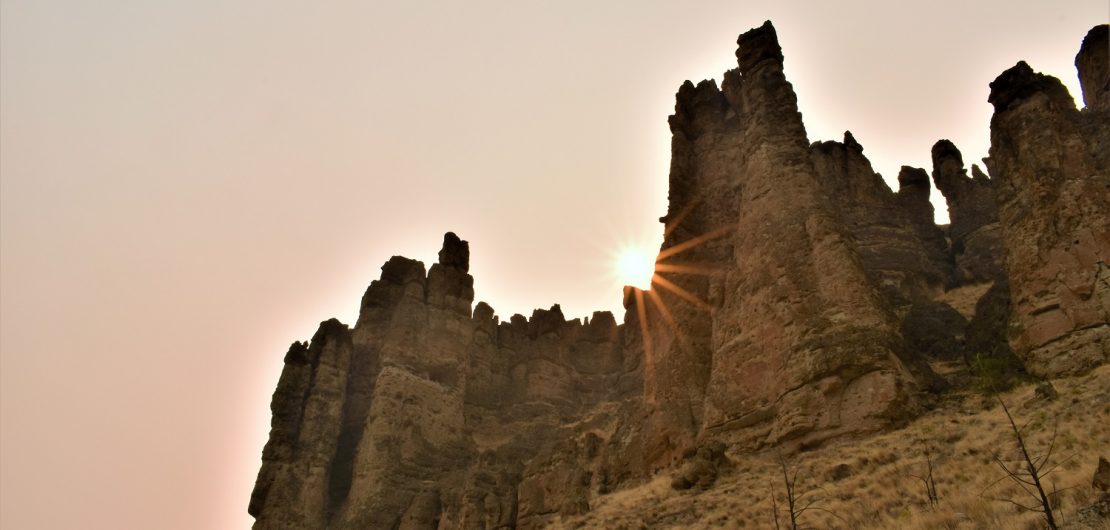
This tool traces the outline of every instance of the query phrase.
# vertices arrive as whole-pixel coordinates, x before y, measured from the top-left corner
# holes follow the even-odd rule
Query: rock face
[[[933,221],[927,180],[914,180],[916,173],[902,171],[907,180],[898,195],[894,194],[879,174],[875,173],[863,153],[863,148],[850,133],[846,131],[843,143],[830,141],[814,143],[810,148],[813,164],[826,195],[831,198],[848,233],[854,239],[864,269],[891,305],[896,306],[929,299],[940,293],[949,282],[944,237]]]
[[[990,170],[995,177],[999,216],[1007,249],[1006,263],[1012,296],[1011,346],[1032,374],[1051,376],[1084,371],[1106,360],[1110,353],[1110,174],[1105,163],[1105,144],[1101,143],[1110,125],[1104,113],[1080,113],[1064,86],[1057,79],[1034,72],[1025,62],[1019,62],[991,83],[990,101],[996,109],[991,121]]]
[[[951,242],[951,253],[955,268],[954,277],[957,284],[962,284],[994,281],[1004,277],[1003,257],[1005,253],[999,222],[993,182],[973,164],[972,169],[973,177],[968,177],[960,151],[949,140],[940,140],[932,147],[933,179],[937,188],[944,196],[948,206],[951,223],[948,231]]]
[[[1110,25],[1102,24],[1091,29],[1083,40],[1080,50],[1075,59],[1075,64],[1078,71],[1084,101],[1087,108],[1093,110],[1110,110]]]
[[[271,407],[273,416],[270,438],[263,451],[263,463],[248,511],[257,518],[256,526],[266,528],[300,528],[321,527],[326,524],[329,508],[328,485],[343,418],[341,413],[347,388],[352,349],[351,332],[346,326],[333,319],[322,323],[309,344],[295,342],[285,356],[285,366],[274,394]]]
[[[329,319],[309,342],[291,345],[272,402],[272,427],[248,510],[258,530],[314,528],[349,529],[532,529],[587,511],[599,496],[667,472],[675,489],[707,489],[732,468],[728,454],[769,447],[785,450],[815,446],[835,436],[886,429],[912,417],[946,386],[927,363],[964,361],[1006,375],[1075,373],[1106,361],[1110,338],[1110,182],[1106,170],[1110,135],[1105,102],[1106,29],[1091,31],[1077,59],[1089,108],[1078,112],[1059,83],[1020,64],[992,83],[991,178],[974,167],[969,178],[958,150],[947,140],[933,146],[933,180],[948,202],[952,223],[947,233],[933,222],[929,177],[923,168],[902,167],[897,194],[876,174],[851,132],[838,141],[809,143],[774,28],[768,23],[739,36],[738,67],[726,73],[719,88],[712,80],[680,86],[673,117],[669,205],[651,290],[625,289],[623,323],[607,312],[568,321],[558,305],[502,321],[486,303],[475,304],[468,243],[449,232],[432,267],[400,256],[389,259],[366,291],[353,328]],[[993,281],[970,320],[937,298],[947,288]]]
[[[670,201],[663,244],[653,291],[635,294],[636,318],[646,318],[645,400],[650,420],[647,429],[649,455],[670,463],[696,440],[713,435],[741,444],[814,443],[839,433],[872,430],[895,422],[911,409],[919,378],[901,357],[905,352],[896,321],[877,285],[889,281],[891,296],[912,296],[943,286],[939,273],[924,273],[930,263],[905,215],[879,221],[874,218],[896,207],[893,194],[877,177],[849,134],[844,144],[809,145],[793,91],[783,75],[783,55],[770,23],[739,36],[738,68],[725,74],[721,90],[710,80],[681,86],[670,125],[673,134]],[[671,265],[678,260],[713,272],[707,276],[687,273]],[[841,210],[836,202],[850,201],[852,208]]]
[[[448,232],[438,261],[426,274],[422,263],[397,256],[388,261],[363,298],[359,320],[352,330],[333,320],[324,323],[309,345],[295,342],[286,358],[286,366],[273,401],[274,422],[250,508],[257,528],[433,528],[442,523],[452,528],[524,528],[529,517],[549,512],[518,498],[517,486],[526,481],[525,464],[570,418],[584,418],[596,407],[611,406],[618,397],[639,394],[638,366],[625,366],[621,331],[610,313],[595,313],[590,322],[566,321],[558,307],[534,312],[530,320],[519,315],[500,323],[490,307],[480,302],[471,313],[473,279],[468,275],[468,244]],[[594,451],[605,452],[600,438]],[[594,425],[600,433],[607,425]]]
[[[1075,63],[1077,67],[1085,104],[1084,115],[1085,131],[1092,146],[1092,153],[1100,167],[1110,167],[1110,128],[1106,127],[1105,123],[1110,113],[1110,25],[1104,24],[1094,27],[1084,38],[1081,48],[1075,59]]]
[[[946,236],[943,230],[935,224],[935,210],[929,199],[930,191],[929,175],[924,169],[907,166],[902,166],[897,178],[899,187],[895,200],[919,239],[933,270],[941,273],[946,288],[954,285],[953,268],[953,261]]]

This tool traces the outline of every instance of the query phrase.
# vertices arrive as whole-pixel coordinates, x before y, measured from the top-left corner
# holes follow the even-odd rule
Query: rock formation
[[[422,263],[397,256],[388,261],[363,298],[359,319],[352,330],[334,320],[325,322],[309,344],[295,343],[286,357],[286,366],[273,401],[273,425],[250,508],[258,528],[427,528],[437,521],[455,528],[521,527],[529,516],[548,512],[517,497],[524,467],[540,446],[573,419],[580,419],[622,395],[639,395],[638,365],[625,366],[621,332],[610,312],[596,312],[588,322],[566,321],[558,307],[534,312],[530,320],[516,314],[509,322],[499,322],[488,305],[480,302],[471,313],[473,290],[468,268],[469,244],[448,232],[438,262],[426,273]]]
[[[874,172],[860,145],[850,132],[845,132],[843,143],[832,141],[814,143],[811,147],[811,157],[825,193],[836,206],[847,231],[854,239],[865,271],[892,305],[897,306],[930,299],[940,293],[949,282],[947,274],[950,269],[944,237],[933,221],[931,205],[928,201],[929,192],[928,181],[912,180],[916,174],[903,172],[908,180],[898,195],[892,192],[880,175]]]
[[[1078,71],[1084,101],[1087,109],[1105,111],[1110,109],[1110,25],[1104,24],[1092,28],[1083,40],[1080,51],[1075,58],[1075,65]]]
[[[706,280],[688,280],[689,291],[702,302],[691,304],[671,295],[662,305],[681,308],[673,317],[694,348],[660,348],[670,334],[663,317],[651,324],[653,348],[645,375],[645,399],[671,408],[675,390],[689,394],[688,418],[668,423],[667,430],[683,424],[691,428],[686,440],[711,434],[754,445],[785,442],[812,443],[839,433],[881,428],[904,416],[914,400],[917,378],[900,358],[903,349],[894,318],[869,275],[849,227],[831,197],[813,158],[826,159],[810,148],[792,88],[783,75],[783,58],[773,26],[768,24],[739,36],[737,69],[726,73],[720,91],[713,82],[682,86],[671,122],[673,154],[670,204],[665,221],[678,226],[666,236],[661,253],[663,264],[702,234],[724,232],[696,259],[723,272]],[[687,382],[677,389],[667,378],[689,373]],[[673,443],[672,457],[689,443],[678,437]],[[849,183],[848,167],[833,177]],[[710,365],[707,376],[688,372]],[[657,276],[670,282],[665,265]],[[870,262],[878,269],[883,265],[880,257]],[[700,197],[686,190],[705,191]]]
[[[1044,377],[1084,371],[1105,361],[1110,354],[1110,174],[1105,163],[1105,139],[1110,123],[1103,112],[1080,113],[1060,80],[1033,71],[1026,63],[1020,62],[992,81],[989,100],[996,109],[991,121],[990,171],[995,176],[999,216],[1007,250],[1006,263],[1012,296],[1011,344],[1030,372]]]
[[[899,188],[895,200],[919,239],[933,270],[941,273],[945,288],[953,286],[953,261],[949,251],[949,245],[944,231],[935,224],[935,210],[929,199],[931,193],[928,173],[924,169],[907,166],[902,166],[897,177]]]
[[[946,199],[950,218],[948,233],[951,243],[952,259],[955,265],[954,280],[959,284],[993,281],[1001,278],[1005,275],[1002,260],[1005,253],[999,226],[994,184],[976,165],[971,166],[973,177],[968,177],[960,151],[949,140],[940,140],[932,147],[933,179],[937,188]]]
[[[292,344],[272,402],[272,428],[249,507],[258,530],[306,528],[479,529],[542,528],[557,518],[587,512],[598,497],[666,471],[676,489],[707,488],[732,467],[728,452],[814,447],[835,436],[872,432],[898,425],[926,407],[947,384],[930,369],[930,362],[986,359],[1041,375],[1080,372],[1107,360],[1110,296],[1110,183],[1106,172],[1105,49],[1106,29],[1091,31],[1077,59],[1089,108],[1077,112],[1060,83],[1019,64],[994,82],[990,179],[974,166],[968,178],[960,152],[947,140],[933,146],[933,180],[948,202],[952,223],[947,234],[934,223],[926,170],[902,167],[897,194],[875,173],[851,132],[840,141],[809,143],[775,31],[769,22],[738,37],[737,68],[726,73],[720,88],[711,80],[681,85],[673,114],[669,206],[651,290],[625,289],[623,323],[607,312],[568,321],[558,305],[501,321],[490,305],[475,302],[468,243],[449,232],[432,267],[400,256],[389,259],[363,296],[358,320],[351,329],[333,319],[323,323],[310,342]],[[994,281],[970,319],[936,299],[947,288]]]
[[[351,332],[346,326],[333,319],[322,323],[309,344],[295,342],[285,356],[285,365],[271,404],[273,418],[270,438],[263,451],[263,463],[250,503],[249,512],[257,517],[256,526],[263,528],[307,528],[324,526],[328,518],[329,501],[328,490],[332,463],[339,442],[343,408],[352,353]]]

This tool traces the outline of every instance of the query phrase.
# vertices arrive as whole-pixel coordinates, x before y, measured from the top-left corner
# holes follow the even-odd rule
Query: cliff
[[[1005,356],[1040,377],[1085,372],[1106,361],[1110,347],[1110,195],[1105,26],[1091,30],[1076,60],[1088,108],[1078,111],[1061,83],[1020,63],[991,83],[992,123],[989,177],[973,165],[969,178],[957,147],[943,139],[932,148],[933,180],[948,203],[952,224],[946,230],[934,224],[928,172],[903,166],[895,193],[874,170],[851,132],[840,141],[809,142],[775,30],[769,22],[738,37],[737,66],[716,82],[683,83],[669,124],[672,134],[669,204],[651,290],[626,288],[623,323],[605,311],[568,322],[557,305],[503,321],[482,301],[475,305],[467,242],[448,232],[435,265],[393,256],[367,290],[353,328],[329,319],[308,343],[293,343],[272,401],[273,424],[249,508],[257,529],[329,528],[460,529],[541,528],[563,517],[587,513],[604,495],[671,473],[676,488],[710,488],[733,454],[768,449],[810,449],[847,435],[866,435],[899,427],[937,404],[938,396],[960,381],[940,376],[931,368],[940,360],[960,362],[974,354]],[[948,291],[994,282],[975,314],[965,316],[944,301]]]
[[[1015,351],[1034,374],[1049,376],[1085,371],[1106,361],[1110,354],[1110,167],[1107,158],[1110,123],[1104,103],[1106,79],[1106,29],[1105,25],[1090,31],[1076,60],[1088,108],[1079,112],[1065,87],[1055,78],[1034,72],[1024,61],[1016,64],[991,83],[990,101],[995,110],[991,123],[991,145],[988,165],[998,184],[998,210],[1006,246],[1006,269],[1010,277],[1013,305],[1010,339]],[[1103,60],[1098,64],[1099,49]]]

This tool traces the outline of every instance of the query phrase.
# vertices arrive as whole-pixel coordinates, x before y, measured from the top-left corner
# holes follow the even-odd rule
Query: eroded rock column
[[[1092,130],[1104,130],[1108,123],[1096,114],[1080,114],[1064,86],[1055,78],[1034,72],[1026,63],[1020,62],[992,81],[989,101],[996,108],[991,123],[990,171],[997,183],[999,214],[1008,251],[1006,262],[1012,295],[1011,346],[1030,372],[1043,376],[1055,376],[1086,371],[1110,357],[1110,179],[1095,150],[1101,149]]]
[[[794,93],[783,72],[783,57],[774,29],[769,22],[738,38],[738,71],[726,76],[724,94],[739,116],[742,135],[732,154],[734,168],[728,175],[739,186],[739,217],[733,240],[734,253],[725,278],[722,307],[714,314],[713,363],[706,395],[703,427],[707,434],[732,432],[749,443],[815,442],[838,433],[874,429],[905,413],[915,381],[896,356],[901,343],[882,299],[865,272],[854,244],[821,190]]]
[[[328,518],[330,474],[341,427],[352,348],[350,330],[334,318],[322,323],[310,343],[294,343],[285,357],[285,365],[271,404],[273,415],[270,438],[263,452],[263,461],[248,511],[257,518],[253,528],[260,530],[315,528],[325,527]]]
[[[947,202],[950,220],[948,232],[951,240],[951,253],[955,269],[954,278],[957,284],[965,284],[995,281],[1004,276],[1003,262],[1005,251],[1000,230],[995,194],[994,183],[973,164],[972,169],[973,177],[968,176],[961,153],[950,140],[940,140],[932,147],[933,181]]]

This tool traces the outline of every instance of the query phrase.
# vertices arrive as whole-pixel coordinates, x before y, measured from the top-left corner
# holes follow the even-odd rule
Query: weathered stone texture
[[[657,285],[679,329],[694,331],[678,334],[694,344],[689,350],[660,344],[670,339],[665,316],[651,303],[644,312],[650,323],[653,358],[645,364],[645,396],[649,407],[676,408],[664,430],[684,425],[699,436],[729,434],[753,444],[819,440],[837,433],[877,428],[904,414],[916,381],[898,357],[902,347],[893,319],[863,265],[857,245],[821,182],[791,87],[783,75],[783,58],[773,26],[766,24],[739,37],[738,69],[726,73],[720,92],[711,81],[681,87],[671,126],[674,133],[670,207],[664,220],[671,231],[662,248],[663,264],[689,240],[699,244],[698,262],[722,273],[684,282],[701,303],[679,300],[666,285]],[[693,436],[672,436],[669,455],[672,460],[690,445]],[[697,243],[698,235],[724,230],[712,244]],[[705,342],[704,321],[711,325],[708,348]],[[675,389],[674,381],[689,382]],[[659,428],[649,423],[649,433]]]
[[[1083,40],[1080,50],[1075,59],[1075,65],[1078,71],[1083,98],[1087,109],[1105,111],[1110,109],[1110,25],[1102,24],[1091,29]]]
[[[950,221],[948,232],[951,243],[951,255],[955,267],[954,279],[957,284],[977,283],[997,280],[1005,276],[1003,261],[1005,252],[1000,229],[993,181],[980,171],[976,165],[972,166],[973,177],[968,177],[960,151],[949,140],[940,140],[932,147],[933,178],[935,185],[945,198],[948,206]]]
[[[1008,252],[1006,262],[1012,297],[1011,346],[1033,374],[1051,376],[1084,371],[1108,359],[1110,348],[1110,177],[1089,131],[1103,131],[1110,126],[1102,113],[1079,113],[1065,87],[1055,78],[1034,72],[1026,63],[1020,62],[993,81],[989,100],[996,109],[991,121],[990,171],[996,184],[999,215]]]
[[[389,260],[364,296],[358,323],[352,331],[335,321],[325,322],[310,344],[294,343],[273,401],[274,423],[250,509],[257,529],[296,528],[434,528],[441,523],[453,528],[512,528],[528,511],[518,510],[517,486],[528,479],[523,465],[554,441],[552,435],[572,418],[584,417],[586,409],[640,392],[636,365],[626,370],[621,331],[611,313],[597,312],[589,322],[566,321],[558,306],[500,324],[489,306],[480,302],[471,314],[473,280],[468,273],[469,245],[448,232],[439,260],[426,274],[422,263],[397,256]]]
[[[930,201],[931,189],[929,175],[924,169],[907,166],[902,166],[897,177],[899,185],[895,200],[919,239],[933,270],[940,272],[945,289],[954,285],[953,270],[953,259],[950,253],[946,234],[935,222],[935,209]]]
[[[900,201],[879,174],[875,173],[863,152],[863,148],[850,133],[846,131],[843,142],[828,141],[815,143],[810,147],[813,164],[824,191],[836,207],[847,233],[854,239],[864,269],[892,307],[930,299],[944,290],[949,270],[945,257],[944,240],[931,217],[926,222],[935,232],[931,234],[923,224],[919,226],[910,216],[912,208],[923,209],[917,204],[907,204],[909,193]],[[928,204],[928,181],[925,181],[924,202]],[[927,246],[921,235],[935,238],[929,241],[933,246]]]
[[[255,526],[260,528],[291,529],[321,527],[326,524],[329,504],[328,492],[329,476],[339,437],[348,371],[352,350],[351,336],[348,327],[333,319],[322,323],[310,343],[294,343],[285,357],[286,368],[283,372],[271,406],[273,416],[271,436],[263,452],[263,463],[255,489],[251,497],[249,512],[257,518]]]

